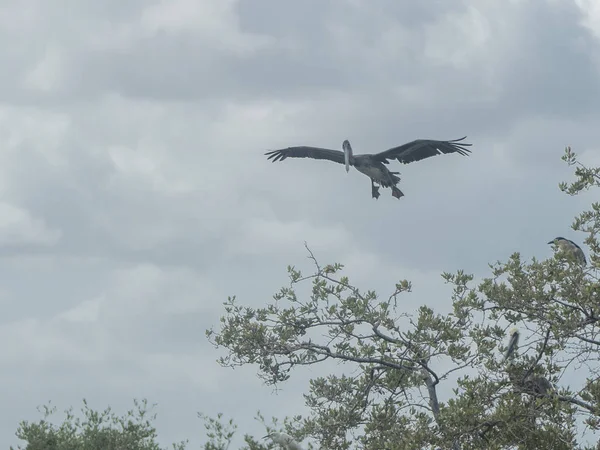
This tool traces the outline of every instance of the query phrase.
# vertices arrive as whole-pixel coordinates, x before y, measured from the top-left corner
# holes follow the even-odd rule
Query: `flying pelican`
[[[512,356],[517,347],[519,339],[519,333],[517,329],[518,328],[512,328],[510,334],[510,338],[508,346],[504,356],[503,361],[505,361]]]
[[[372,197],[376,199],[380,196],[379,189],[375,184],[376,182],[380,186],[391,188],[393,197],[398,198],[405,196],[396,186],[400,180],[399,172],[392,172],[385,166],[391,160],[397,160],[402,163],[406,164],[428,158],[439,154],[458,153],[466,157],[471,151],[465,147],[473,145],[465,143],[461,144],[455,144],[465,138],[448,141],[430,140],[419,139],[387,150],[376,154],[366,154],[354,155],[349,141],[345,139],[342,145],[343,151],[315,147],[303,146],[289,147],[284,149],[274,150],[265,153],[272,162],[281,161],[289,157],[296,158],[324,159],[345,165],[347,173],[353,165],[358,171],[366,175],[371,179]]]
[[[280,445],[283,449],[288,450],[304,450],[291,436],[285,433],[273,432],[263,437],[263,439],[269,438],[275,443]]]
[[[586,266],[587,262],[583,251],[577,244],[570,240],[562,237],[557,237],[547,244],[554,244],[558,246],[561,250],[573,256],[581,265]]]

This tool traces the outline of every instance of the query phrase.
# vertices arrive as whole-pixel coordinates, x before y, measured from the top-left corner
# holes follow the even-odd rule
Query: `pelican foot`
[[[399,199],[404,195],[397,187],[393,186],[392,187],[392,196]]]
[[[378,199],[380,195],[379,191],[379,187],[373,184],[372,187],[372,198]]]

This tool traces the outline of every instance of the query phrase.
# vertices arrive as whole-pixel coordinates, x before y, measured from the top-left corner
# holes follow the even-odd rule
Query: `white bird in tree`
[[[504,356],[503,361],[505,361],[512,356],[518,345],[519,337],[519,333],[517,329],[518,328],[512,328],[510,334],[510,338],[509,342],[508,347]]]
[[[264,439],[269,438],[275,443],[280,445],[282,449],[287,450],[304,450],[304,448],[300,446],[300,444],[295,441],[291,436],[285,433],[273,432],[262,438]]]

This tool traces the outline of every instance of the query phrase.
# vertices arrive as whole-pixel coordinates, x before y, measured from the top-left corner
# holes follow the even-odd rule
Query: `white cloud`
[[[30,244],[48,246],[56,244],[61,236],[60,230],[49,229],[42,219],[33,217],[30,212],[14,205],[4,202],[0,202],[0,245],[9,245]]]
[[[196,186],[194,182],[179,178],[177,173],[169,173],[171,159],[158,148],[156,152],[151,142],[142,142],[135,148],[120,146],[111,146],[107,148],[108,156],[117,169],[111,178],[109,185],[110,189],[118,193],[122,188],[136,189],[173,194],[179,194],[192,192]]]
[[[25,87],[43,92],[50,92],[55,91],[61,88],[64,81],[64,58],[62,54],[62,49],[56,46],[49,45],[40,61],[36,63],[29,73],[25,76],[24,83]]]
[[[0,131],[2,132],[5,146],[0,154],[0,159],[5,167],[9,158],[19,159],[19,161],[25,161],[22,155],[32,152],[40,154],[54,164],[60,164],[66,162],[60,155],[69,150],[63,146],[66,137],[71,131],[71,119],[68,114],[29,107],[24,107],[5,105],[0,105]]]
[[[0,9],[0,27],[7,32],[18,32],[22,29],[32,27],[36,24],[36,20],[39,16],[39,10],[37,10],[36,6],[32,1],[26,5],[15,1],[4,5],[2,9]]]
[[[70,322],[79,323],[89,323],[96,322],[98,319],[101,299],[97,299],[87,300],[82,302],[74,307],[57,315],[57,319],[63,319]]]
[[[0,338],[15,345],[5,346],[1,353],[2,365],[8,372],[20,367],[41,369],[48,364],[62,363],[66,369],[82,370],[102,365],[107,369],[116,364],[124,364],[126,370],[142,371],[148,386],[180,380],[207,389],[215,387],[216,372],[203,370],[215,357],[201,350],[207,345],[199,341],[215,316],[217,305],[210,305],[217,297],[209,281],[186,269],[163,269],[150,265],[141,265],[114,271],[111,276],[113,282],[104,290],[91,299],[83,300],[51,317],[23,319],[0,324]],[[167,344],[182,337],[165,334],[169,329],[174,330],[183,316],[199,320],[193,328],[181,332],[194,332],[185,338],[201,345],[175,351]],[[146,346],[149,341],[165,342],[169,350],[158,347]],[[113,379],[108,371],[105,375],[107,383],[122,381],[118,373]]]
[[[240,31],[237,17],[235,11],[237,0],[204,0],[199,2],[191,0],[162,0],[157,4],[150,6],[144,10],[141,16],[141,24],[143,28],[155,33],[160,31],[180,33],[184,32],[202,35],[209,40],[212,47],[219,49],[243,53],[251,52],[262,47],[270,42],[268,38],[246,33]]]
[[[600,148],[589,148],[579,149],[571,148],[578,156],[578,160],[583,164],[589,168],[593,168],[600,167]]]
[[[581,24],[589,30],[596,38],[600,39],[600,4],[593,0],[575,0],[575,4],[579,7],[584,16],[581,20]]]
[[[307,221],[293,222],[284,222],[277,220],[268,220],[257,218],[252,218],[242,222],[237,234],[229,241],[228,246],[230,252],[237,254],[249,254],[253,255],[280,254],[295,250],[302,239],[306,240],[311,248],[329,251],[336,249],[340,250],[347,246],[351,245],[351,234],[345,229],[340,226],[317,226]]]
[[[468,69],[488,55],[489,47],[492,34],[490,23],[487,15],[474,6],[467,6],[464,11],[443,16],[437,21],[426,26],[426,38],[424,54],[435,63],[452,66],[461,69]]]

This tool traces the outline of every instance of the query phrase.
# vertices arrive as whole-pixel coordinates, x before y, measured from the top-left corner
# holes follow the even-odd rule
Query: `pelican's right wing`
[[[302,158],[323,159],[332,161],[341,164],[345,164],[344,155],[343,151],[305,146],[298,146],[296,147],[291,147],[283,149],[275,150],[265,153],[272,162],[281,161],[289,157],[294,158]]]
[[[400,162],[406,164],[424,159],[441,154],[458,153],[466,157],[472,151],[465,147],[473,145],[469,143],[457,143],[467,138],[465,137],[458,139],[446,141],[423,139],[418,139],[373,155],[374,158],[386,164],[391,160],[397,159]]]

